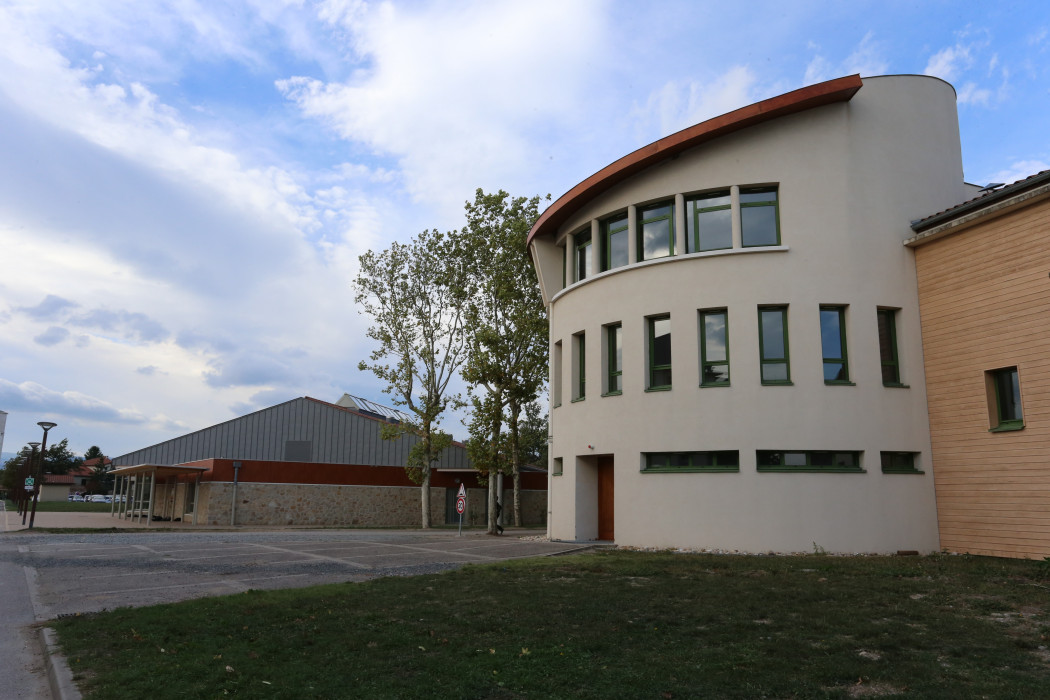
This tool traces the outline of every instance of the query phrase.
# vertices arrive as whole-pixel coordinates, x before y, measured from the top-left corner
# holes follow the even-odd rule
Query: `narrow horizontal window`
[[[919,453],[908,452],[880,451],[881,468],[883,473],[923,473],[918,467],[918,463]]]
[[[643,472],[739,472],[739,451],[727,451],[660,452],[643,454]]]
[[[757,471],[847,472],[862,472],[860,462],[861,451],[804,451],[758,450],[756,454]]]

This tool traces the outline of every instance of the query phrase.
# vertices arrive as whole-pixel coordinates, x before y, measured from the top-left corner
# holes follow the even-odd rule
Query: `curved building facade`
[[[613,540],[619,545],[765,551],[887,552],[938,549],[937,520],[913,251],[904,246],[912,221],[959,203],[974,189],[963,181],[955,92],[948,83],[924,76],[847,77],[766,100],[686,129],[640,149],[586,179],[547,209],[530,232],[529,245],[548,309],[551,331],[551,459],[549,533],[558,540]]]

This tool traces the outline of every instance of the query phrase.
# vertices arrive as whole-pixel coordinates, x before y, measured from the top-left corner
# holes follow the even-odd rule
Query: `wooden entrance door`
[[[614,541],[614,461],[612,456],[602,456],[597,459],[598,481],[598,540]]]

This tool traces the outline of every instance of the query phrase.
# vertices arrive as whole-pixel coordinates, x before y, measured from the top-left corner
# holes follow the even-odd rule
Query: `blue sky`
[[[5,452],[39,438],[38,420],[56,421],[52,439],[66,437],[78,453],[95,444],[113,456],[304,394],[333,402],[345,391],[388,403],[379,382],[355,368],[369,350],[349,286],[361,253],[430,228],[453,229],[463,225],[463,204],[477,188],[556,196],[624,154],[686,126],[776,94],[846,74],[926,73],[947,79],[958,91],[965,174],[970,183],[1009,182],[1050,167],[1046,122],[1050,109],[1050,4],[934,2],[593,2],[589,0],[448,2],[281,1],[0,0],[0,409],[8,412]]]

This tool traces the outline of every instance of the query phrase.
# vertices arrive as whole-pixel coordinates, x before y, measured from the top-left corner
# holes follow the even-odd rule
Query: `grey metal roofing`
[[[969,213],[1004,200],[1030,189],[1050,182],[1050,170],[1045,170],[1003,187],[988,191],[952,207],[912,222],[911,227],[914,231],[920,232]]]
[[[308,397],[302,397],[113,458],[113,465],[158,464],[172,465],[206,459],[222,459],[284,461],[310,461],[316,463],[391,466],[404,466],[409,451],[419,438],[405,436],[397,440],[382,440],[379,433],[386,421],[347,407],[339,406]],[[471,468],[464,447],[458,443],[443,452],[436,466],[440,468]],[[309,442],[310,460],[286,460],[286,449],[290,441],[300,449]]]

